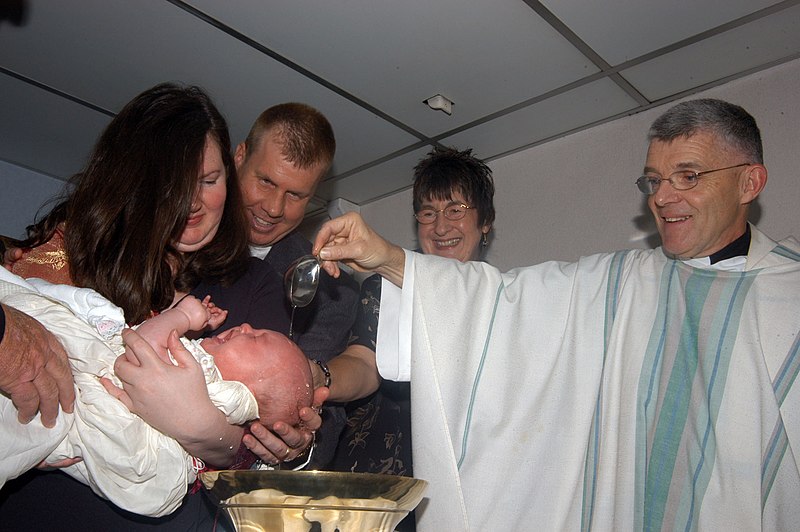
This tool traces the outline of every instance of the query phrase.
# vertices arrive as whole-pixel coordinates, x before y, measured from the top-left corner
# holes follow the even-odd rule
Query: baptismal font
[[[392,532],[400,521],[419,503],[427,486],[427,481],[392,475],[314,471],[222,470],[201,473],[201,480],[213,499],[231,518],[238,532],[268,531],[273,532]]]

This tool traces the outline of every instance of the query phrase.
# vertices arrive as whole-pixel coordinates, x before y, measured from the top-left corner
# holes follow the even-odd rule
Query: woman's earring
[[[484,249],[485,248],[488,246],[488,233],[482,233],[482,236],[481,245]]]

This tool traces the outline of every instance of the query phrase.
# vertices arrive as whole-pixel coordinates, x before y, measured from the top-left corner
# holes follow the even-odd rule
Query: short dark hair
[[[454,192],[460,192],[468,203],[477,210],[479,226],[490,225],[495,221],[494,186],[491,169],[481,160],[472,155],[472,148],[461,151],[454,148],[437,146],[414,167],[413,206],[415,212],[419,211],[424,201],[432,199],[443,200],[451,200]]]
[[[264,135],[269,132],[276,132],[282,144],[282,155],[290,162],[300,168],[306,169],[318,164],[324,165],[326,170],[331,166],[335,154],[336,144],[332,126],[325,116],[318,110],[306,104],[291,102],[273,106],[262,112],[252,126],[245,141],[246,157],[255,152]]]
[[[740,106],[718,99],[698,99],[680,103],[671,108],[654,121],[648,133],[648,141],[656,140],[668,142],[680,137],[687,137],[699,132],[708,132],[713,134],[733,149],[745,157],[749,163],[763,164],[763,150],[760,132],[754,118]]]

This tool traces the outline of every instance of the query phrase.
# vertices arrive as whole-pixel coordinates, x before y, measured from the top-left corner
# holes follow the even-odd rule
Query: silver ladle
[[[284,285],[287,297],[292,307],[292,311],[290,321],[289,338],[293,340],[293,322],[296,308],[300,307],[304,307],[311,303],[316,293],[319,284],[320,272],[320,262],[314,255],[306,255],[299,258],[292,263],[286,271],[284,275]]]

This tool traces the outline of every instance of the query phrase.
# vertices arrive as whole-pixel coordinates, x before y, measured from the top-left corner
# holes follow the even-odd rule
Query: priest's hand
[[[73,380],[66,353],[57,338],[32,317],[9,306],[2,305],[5,316],[5,331],[0,347],[0,391],[8,395],[17,409],[19,422],[28,423],[34,418],[37,412],[41,412],[41,421],[45,427],[54,427],[60,406],[65,412],[72,412],[75,395]]]
[[[369,227],[357,213],[351,212],[327,222],[321,227],[314,241],[313,253],[321,259],[323,268],[334,277],[339,277],[339,268],[335,261],[340,261],[359,272],[376,272],[398,286],[402,286],[405,260],[404,250],[384,239]]]

